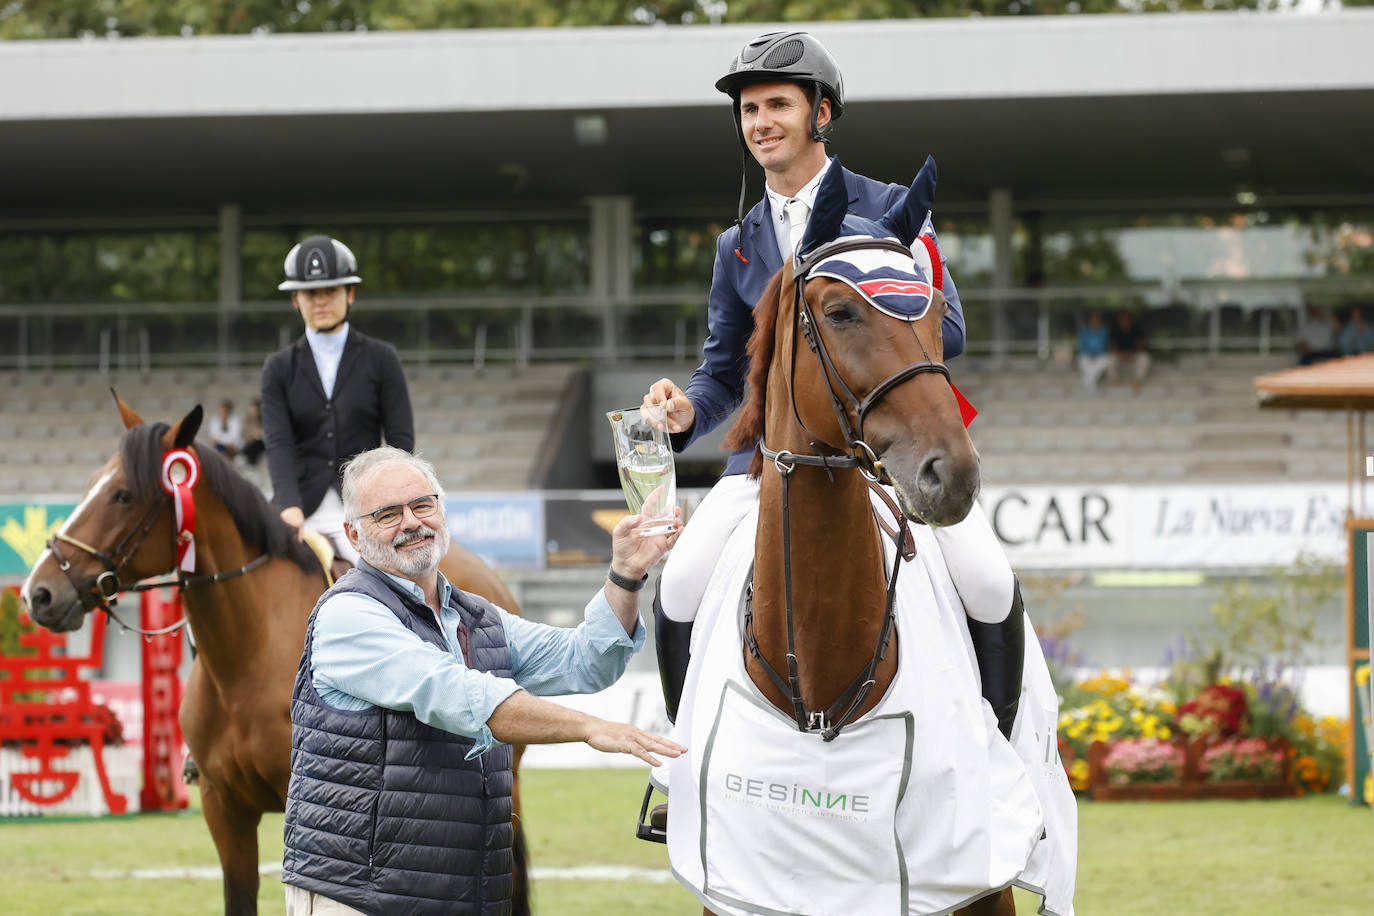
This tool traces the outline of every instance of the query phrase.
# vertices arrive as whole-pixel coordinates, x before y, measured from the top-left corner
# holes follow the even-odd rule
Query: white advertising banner
[[[1292,563],[1300,554],[1338,563],[1345,559],[1346,487],[1341,483],[1168,486],[1044,486],[987,488],[979,498],[1014,567],[1025,569],[1080,568],[1144,569],[1257,567]]]

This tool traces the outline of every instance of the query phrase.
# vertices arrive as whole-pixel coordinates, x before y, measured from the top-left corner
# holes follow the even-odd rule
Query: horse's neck
[[[754,628],[761,652],[775,670],[786,676],[786,586],[790,566],[793,626],[803,698],[810,709],[826,709],[872,658],[884,617],[886,593],[883,546],[872,516],[866,480],[855,470],[837,470],[834,482],[820,468],[798,467],[789,475],[787,498],[790,521],[789,563],[784,556],[783,479],[771,468],[766,468],[762,481],[754,576]],[[780,694],[750,657],[749,664],[755,680],[781,706],[788,708]],[[896,654],[890,651],[881,675],[890,677]],[[882,694],[876,690],[867,708]]]
[[[182,593],[183,607],[195,639],[198,659],[222,690],[248,683],[241,677],[278,661],[284,651],[293,666],[299,660],[303,639],[304,608],[307,612],[324,587],[323,577],[311,577],[288,558],[275,558],[246,573],[216,582],[191,586]],[[262,551],[245,544],[221,500],[200,498],[197,503],[199,517],[196,538],[197,567],[191,575],[198,576],[235,571],[258,557]]]

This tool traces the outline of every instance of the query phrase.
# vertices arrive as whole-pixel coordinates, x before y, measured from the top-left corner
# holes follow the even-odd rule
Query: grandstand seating
[[[233,368],[160,371],[148,373],[0,372],[0,436],[6,444],[0,450],[0,496],[76,495],[84,488],[89,473],[111,452],[122,427],[109,394],[111,387],[147,420],[174,420],[198,402],[210,413],[225,396],[234,401],[239,414],[258,393],[258,370]],[[564,365],[539,365],[520,368],[496,364],[478,372],[467,366],[407,366],[416,422],[418,451],[435,463],[441,480],[449,490],[519,490],[530,488],[545,435],[552,424],[576,367]],[[254,470],[242,468],[266,490],[265,464]]]
[[[1324,481],[1345,479],[1345,417],[1338,413],[1258,409],[1252,382],[1254,376],[1293,365],[1287,356],[1184,357],[1172,365],[1155,365],[1139,396],[1127,384],[1102,386],[1095,394],[1084,389],[1078,371],[1069,365],[1032,363],[995,369],[971,360],[953,366],[955,381],[981,412],[970,431],[981,455],[986,486],[1084,482],[1167,483],[1250,481]]]
[[[1184,357],[1175,364],[1156,366],[1138,397],[1125,385],[1104,387],[1094,395],[1083,390],[1077,372],[1068,365],[1031,363],[994,368],[967,357],[954,363],[955,381],[981,411],[971,431],[982,456],[985,483],[990,486],[1084,482],[1166,484],[1215,481],[1331,481],[1345,478],[1345,418],[1339,413],[1258,410],[1252,384],[1253,376],[1291,365],[1287,357]],[[110,452],[121,428],[107,391],[112,386],[147,419],[172,419],[198,401],[211,411],[222,396],[232,398],[240,410],[257,394],[257,369],[159,370],[149,373],[0,372],[0,497],[80,492],[90,471]],[[407,366],[421,452],[435,463],[445,487],[454,490],[517,490],[536,486],[537,464],[577,367],[561,364],[520,367]]]

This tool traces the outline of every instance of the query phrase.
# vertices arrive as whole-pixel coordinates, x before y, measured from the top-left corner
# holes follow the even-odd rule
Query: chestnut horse
[[[284,811],[290,770],[291,742],[290,702],[310,612],[327,585],[320,561],[257,490],[212,449],[192,445],[203,416],[197,405],[176,425],[148,425],[122,401],[118,402],[126,432],[117,450],[97,472],[84,497],[31,571],[21,593],[35,622],[58,632],[80,629],[87,612],[104,607],[133,582],[174,571],[174,508],[161,483],[163,455],[173,448],[190,448],[199,461],[202,476],[194,489],[196,569],[182,585],[183,609],[197,648],[179,715],[185,739],[199,768],[202,808],[222,863],[225,913],[256,914],[259,874],[257,831],[263,812]],[[476,556],[454,542],[440,569],[451,582],[517,614],[518,608],[502,580]],[[516,820],[515,913],[529,913],[522,837]]]
[[[883,538],[895,538],[894,557],[915,555],[907,524],[951,525],[965,518],[980,488],[979,462],[943,361],[942,323],[947,309],[941,288],[939,255],[928,236],[916,238],[927,214],[934,183],[933,161],[928,163],[909,193],[908,211],[894,222],[910,229],[899,243],[893,219],[881,224],[846,216],[833,181],[823,182],[800,254],[776,275],[754,311],[755,329],[749,345],[751,396],[725,443],[728,449],[760,444],[750,474],[761,478],[751,597],[742,624],[745,670],[762,695],[804,732],[819,733],[830,748],[844,744],[843,730],[875,708],[893,682],[899,654],[893,602],[900,559],[888,563]],[[866,253],[919,265],[909,275],[876,273],[909,302],[925,303],[907,313],[886,311],[874,275],[856,275],[846,282],[820,267],[827,259]],[[1011,888],[995,887],[957,911],[968,916],[1014,916]],[[894,488],[900,510],[887,499],[897,530],[885,533],[875,521],[873,497],[879,481]]]

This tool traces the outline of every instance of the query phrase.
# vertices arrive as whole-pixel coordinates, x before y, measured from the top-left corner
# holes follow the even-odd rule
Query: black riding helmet
[[[742,130],[740,110],[740,94],[743,87],[750,84],[783,80],[795,82],[810,87],[813,95],[812,114],[812,139],[817,142],[827,142],[817,123],[819,104],[822,97],[831,99],[831,123],[841,116],[844,104],[842,75],[834,58],[815,37],[804,31],[777,31],[763,34],[748,43],[736,56],[725,75],[716,81],[715,88],[732,97],[737,134],[742,147],[748,149]]]
[[[286,256],[284,270],[286,279],[277,288],[282,291],[290,291],[352,285],[362,282],[357,273],[357,261],[350,249],[341,242],[328,236],[316,235],[307,238],[294,246]]]

